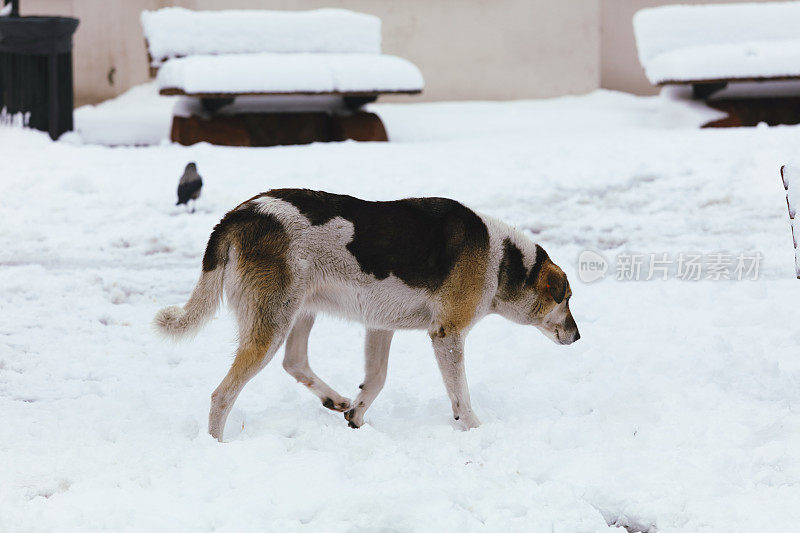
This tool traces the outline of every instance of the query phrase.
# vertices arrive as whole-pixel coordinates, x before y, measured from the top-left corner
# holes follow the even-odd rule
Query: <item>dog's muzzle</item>
[[[569,345],[575,342],[580,339],[580,335],[579,331],[576,327],[573,331],[557,331],[556,334],[558,341],[561,345]]]

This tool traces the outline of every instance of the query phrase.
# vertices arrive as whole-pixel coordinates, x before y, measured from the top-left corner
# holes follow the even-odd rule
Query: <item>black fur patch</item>
[[[253,208],[245,207],[228,212],[215,227],[210,236],[203,259],[203,270],[207,272],[214,270],[227,259],[228,247],[227,234],[233,230],[238,230],[243,248],[249,250],[254,254],[258,254],[263,239],[272,236],[285,234],[285,230],[279,221],[274,216],[257,212]]]
[[[546,251],[542,247],[537,244],[536,247],[536,257],[534,265],[532,267],[528,276],[527,283],[533,286],[536,282],[542,267],[545,262],[549,257]]]
[[[516,245],[512,243],[510,239],[506,238],[503,242],[503,256],[500,263],[498,273],[498,296],[504,300],[512,300],[518,296],[526,280],[526,270],[523,263],[523,257],[522,253]]]
[[[265,194],[292,203],[314,225],[324,224],[337,216],[354,223],[354,237],[346,247],[358,262],[363,272],[385,280],[391,273],[410,286],[425,288],[432,291],[438,289],[451,271],[457,259],[464,252],[488,247],[488,230],[478,215],[457,201],[441,198],[416,198],[384,202],[365,201],[349,196],[299,189],[278,189]]]
[[[265,195],[281,199],[290,203],[296,207],[303,215],[311,221],[312,225],[322,225],[339,215],[340,206],[348,200],[359,200],[349,196],[337,195],[319,191],[315,191],[304,189],[275,189],[265,193]]]

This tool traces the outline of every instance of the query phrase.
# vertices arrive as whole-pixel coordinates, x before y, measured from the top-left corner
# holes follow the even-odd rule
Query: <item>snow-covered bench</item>
[[[640,10],[634,15],[633,22],[640,61],[650,82],[659,86],[671,84],[692,84],[695,97],[706,98],[731,82],[793,80],[800,78],[800,2],[770,2],[765,3],[702,5],[672,5]]]
[[[795,267],[797,278],[800,279],[800,255],[798,255],[797,244],[798,236],[800,236],[800,218],[796,218],[797,208],[800,207],[800,167],[788,165],[781,166],[780,173],[786,193],[787,206],[788,210],[792,233],[793,242],[795,250]]]
[[[142,12],[141,19],[150,58],[151,73],[157,71],[157,83],[162,95],[185,95],[201,98],[207,109],[214,110],[240,96],[317,95],[341,96],[348,107],[353,110],[385,93],[418,94],[423,89],[423,78],[418,68],[407,60],[381,53],[381,20],[375,16],[339,9],[322,9],[302,12],[253,10],[194,11],[174,7]]]

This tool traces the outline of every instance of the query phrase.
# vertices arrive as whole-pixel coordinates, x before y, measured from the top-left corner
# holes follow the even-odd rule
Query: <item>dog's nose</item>
[[[579,332],[576,328],[575,333],[573,338],[573,342],[574,342],[580,339],[580,337],[581,337]]]

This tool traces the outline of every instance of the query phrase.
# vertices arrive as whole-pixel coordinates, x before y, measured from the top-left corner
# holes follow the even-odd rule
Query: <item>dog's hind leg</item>
[[[315,374],[311,369],[308,362],[308,338],[315,319],[314,315],[303,314],[297,317],[286,342],[285,356],[283,362],[283,368],[300,383],[304,385],[320,399],[324,407],[336,411],[347,411],[351,406],[351,400],[340,395]]]
[[[385,330],[367,329],[365,345],[365,379],[361,386],[361,390],[355,401],[353,408],[343,414],[348,421],[348,425],[353,428],[357,428],[364,424],[364,415],[366,411],[382,389],[386,380],[388,360],[391,341],[394,331]]]
[[[238,396],[248,381],[252,378],[269,363],[285,339],[288,329],[288,322],[284,327],[264,324],[240,336],[241,340],[233,363],[227,374],[212,395],[211,407],[209,415],[209,433],[221,443],[226,419]]]

